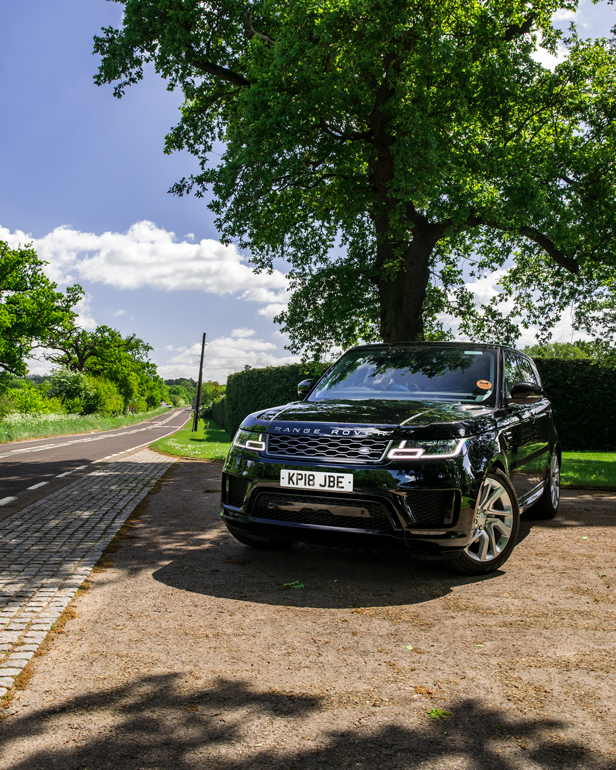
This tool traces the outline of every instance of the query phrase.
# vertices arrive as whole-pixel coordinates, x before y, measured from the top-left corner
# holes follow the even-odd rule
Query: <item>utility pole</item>
[[[195,410],[193,418],[193,425],[192,432],[196,432],[198,430],[199,410],[201,401],[202,381],[204,352],[206,341],[206,333],[203,333],[201,356],[196,400],[195,406]]]

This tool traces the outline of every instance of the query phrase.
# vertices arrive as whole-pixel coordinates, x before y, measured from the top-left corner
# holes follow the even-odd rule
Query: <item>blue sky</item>
[[[198,341],[205,330],[209,340],[205,376],[221,380],[247,363],[258,366],[290,359],[272,317],[284,302],[284,278],[280,272],[272,276],[253,276],[242,255],[233,248],[220,246],[212,215],[202,200],[190,197],[179,199],[166,193],[172,183],[195,170],[196,162],[186,153],[162,154],[164,135],[176,122],[181,92],[169,93],[153,70],[121,100],[113,98],[110,87],[98,88],[92,83],[98,60],[92,53],[92,38],[104,25],[118,26],[123,5],[103,0],[6,0],[0,6],[0,96],[3,116],[0,127],[0,238],[15,243],[34,239],[39,254],[50,262],[50,274],[61,285],[79,281],[88,294],[81,311],[84,325],[110,324],[124,333],[135,333],[154,346],[152,357],[164,377],[196,376]],[[576,18],[582,36],[606,35],[616,20],[613,6],[584,1]],[[494,291],[493,281],[477,286],[479,296]],[[565,318],[559,333],[565,339],[569,333]],[[559,23],[567,24],[572,14],[560,14]]]

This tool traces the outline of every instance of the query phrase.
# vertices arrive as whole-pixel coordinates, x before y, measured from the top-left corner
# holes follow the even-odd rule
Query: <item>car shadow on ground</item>
[[[413,561],[408,554],[395,552],[365,552],[300,544],[282,551],[261,551],[244,546],[222,531],[207,551],[188,551],[153,573],[153,578],[174,588],[221,598],[272,605],[340,609],[407,606],[424,602],[450,594],[455,587],[492,579],[503,573],[497,572],[485,576],[473,577],[453,573],[444,562]]]
[[[396,703],[398,714],[371,707],[371,721],[364,723],[366,707],[359,692],[355,701],[339,703],[335,693],[322,695],[289,693],[263,689],[244,681],[219,679],[217,683],[187,688],[183,674],[146,675],[119,686],[100,689],[78,697],[60,697],[55,705],[12,715],[0,727],[0,735],[11,770],[51,770],[150,768],[192,770],[197,766],[227,770],[266,766],[288,770],[310,770],[314,768],[396,769],[473,767],[479,770],[508,770],[519,766],[550,769],[560,767],[605,770],[614,770],[615,765],[603,761],[574,740],[552,739],[548,731],[567,727],[561,720],[516,717],[472,699],[438,705],[450,715],[443,719],[431,719],[427,712],[434,704]],[[415,725],[404,726],[404,714],[412,709]]]

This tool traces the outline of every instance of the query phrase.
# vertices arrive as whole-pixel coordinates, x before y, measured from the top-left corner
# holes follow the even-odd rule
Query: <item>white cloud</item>
[[[568,50],[563,46],[559,44],[557,51],[557,55],[555,56],[545,49],[540,47],[531,55],[533,59],[547,69],[554,70],[556,65],[565,61],[568,56]]]
[[[91,302],[93,298],[90,294],[86,293],[84,297],[74,306],[78,314],[77,324],[84,329],[89,330],[94,330],[98,325],[92,315]]]
[[[252,329],[244,328],[236,328],[231,331],[231,337],[241,338],[250,337],[255,335],[256,331]]]
[[[125,316],[128,315],[128,311],[124,310],[125,309],[121,309],[116,311],[115,311],[111,314],[115,317]]]
[[[232,332],[232,336],[219,337],[208,342],[205,352],[203,376],[205,380],[215,380],[224,384],[229,374],[243,369],[246,364],[255,367],[275,366],[298,361],[299,357],[281,354],[275,343],[253,338],[252,334],[244,336],[235,336],[236,332],[252,332],[252,330],[237,329]],[[199,342],[177,354],[158,367],[158,373],[164,378],[192,377],[197,380],[201,347]]]
[[[494,297],[501,293],[498,283],[507,270],[497,270],[471,282],[466,283],[465,287],[474,294],[476,305],[482,305],[487,304]],[[564,314],[560,320],[553,328],[551,342],[569,342],[582,339],[589,340],[590,336],[578,331],[573,331],[570,314]],[[520,349],[526,346],[536,344],[537,340],[536,336],[537,328],[532,326],[528,330],[520,327],[521,335],[515,346]],[[438,319],[445,324],[446,328],[450,328],[456,339],[468,340],[468,337],[459,333],[459,325],[449,316],[441,314]],[[509,299],[500,301],[499,308],[505,314],[513,308],[513,300]]]
[[[280,313],[287,308],[287,305],[283,303],[271,303],[260,309],[259,308],[258,314],[263,316],[270,320],[272,320]]]
[[[242,299],[264,302],[280,301],[286,296],[287,279],[278,269],[270,273],[255,274],[242,254],[233,245],[226,247],[216,240],[206,239],[194,244],[187,241],[176,241],[175,234],[165,230],[148,221],[142,221],[133,225],[126,233],[106,232],[101,235],[80,232],[67,226],[58,227],[42,238],[34,239],[21,231],[12,232],[0,226],[0,239],[7,241],[12,247],[31,241],[40,257],[50,263],[46,270],[51,279],[62,285],[83,280],[102,283],[121,289],[134,289],[146,286],[169,291],[192,289],[222,295],[239,293]]]

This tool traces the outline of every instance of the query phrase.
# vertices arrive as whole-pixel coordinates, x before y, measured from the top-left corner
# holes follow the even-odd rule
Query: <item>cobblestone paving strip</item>
[[[0,698],[6,694],[99,559],[102,553],[135,508],[175,460],[147,449],[126,459],[112,462],[0,522]]]

